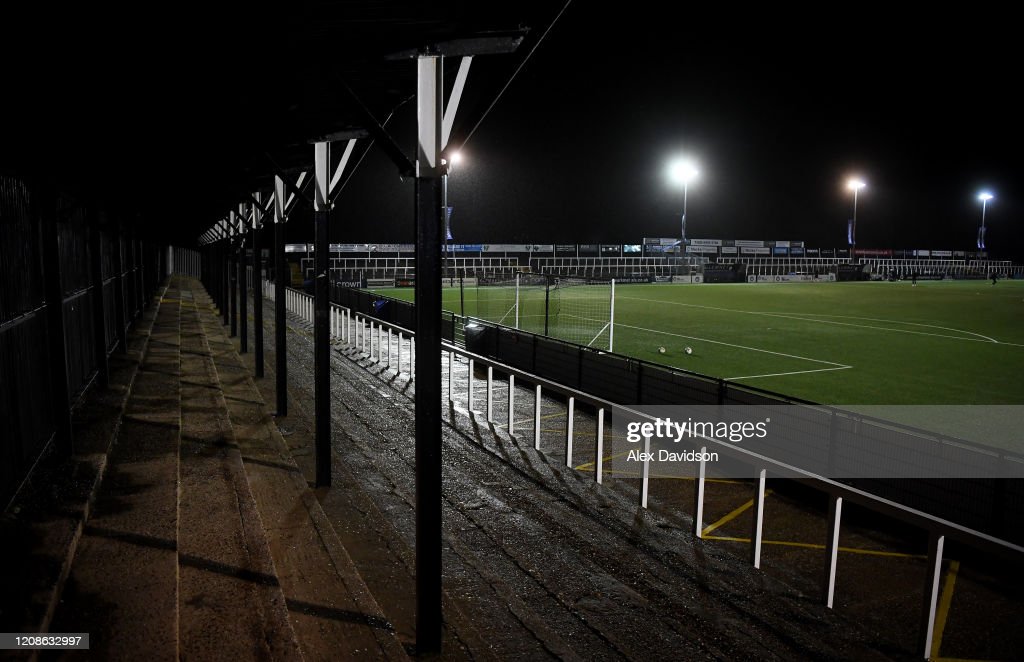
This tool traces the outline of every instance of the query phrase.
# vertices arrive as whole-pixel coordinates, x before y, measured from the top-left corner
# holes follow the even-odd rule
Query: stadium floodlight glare
[[[858,178],[854,177],[847,181],[847,187],[854,192],[853,215],[850,226],[848,239],[850,247],[850,258],[852,263],[855,254],[856,236],[857,207],[858,195],[859,191],[866,186],[865,182]]]
[[[672,181],[685,187],[691,181],[696,178],[699,172],[692,161],[688,159],[679,159],[672,162],[669,166],[669,175]]]
[[[455,150],[445,155],[448,158],[442,159],[442,164],[446,166],[446,170],[442,179],[442,204],[444,223],[444,254],[442,270],[442,274],[448,269],[449,243],[452,239],[451,228],[451,216],[452,210],[448,203],[448,177],[454,170],[456,165],[460,163],[463,159],[460,151]],[[454,284],[454,274],[452,277]]]
[[[684,247],[686,236],[686,215],[687,209],[688,187],[689,183],[695,179],[699,173],[693,161],[689,159],[676,159],[669,164],[668,170],[668,174],[671,181],[676,184],[682,184],[684,192],[683,209],[681,220],[681,237],[679,251],[681,256]]]
[[[977,243],[977,247],[980,251],[985,249],[985,215],[987,202],[995,197],[991,193],[984,191],[977,196],[978,200],[982,201],[982,209],[981,224],[978,235]]]

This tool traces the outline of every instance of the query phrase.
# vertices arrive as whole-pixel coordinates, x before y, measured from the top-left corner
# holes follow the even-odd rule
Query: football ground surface
[[[616,285],[614,340],[615,352],[815,402],[845,406],[868,405],[1024,405],[1024,281],[922,281],[917,284],[893,282],[663,285]],[[572,325],[600,329],[600,324],[566,315],[601,315],[600,306],[576,307],[566,301],[573,295],[594,300],[590,286],[562,290],[558,319],[549,321],[553,336]],[[493,320],[497,296],[486,288],[466,287],[463,293],[465,313]],[[900,421],[984,442],[975,432],[985,421]],[[522,308],[521,326],[535,332],[537,312],[528,301]],[[444,289],[444,308],[460,312],[459,288]],[[412,300],[413,289],[379,290],[379,294]]]

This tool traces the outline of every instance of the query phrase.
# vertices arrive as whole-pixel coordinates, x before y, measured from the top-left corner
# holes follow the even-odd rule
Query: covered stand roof
[[[270,190],[272,175],[311,166],[313,139],[384,123],[393,110],[414,99],[416,79],[411,55],[456,40],[491,37],[525,41],[520,51],[472,78],[476,93],[460,110],[461,127],[470,127],[563,6],[540,2],[497,3],[376,1],[283,3],[267,6],[240,5],[231,9],[203,5],[137,6],[138,12],[78,8],[57,16],[22,16],[18,36],[5,44],[8,80],[0,144],[0,168],[13,174],[47,177],[64,193],[102,205],[149,236],[187,245],[256,189]],[[446,70],[446,84],[454,78],[454,65]],[[456,125],[452,141],[457,144],[460,125]]]

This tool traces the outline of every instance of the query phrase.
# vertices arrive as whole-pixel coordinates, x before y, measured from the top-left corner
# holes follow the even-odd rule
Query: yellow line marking
[[[935,657],[939,656],[944,630],[946,626],[953,595],[956,580],[959,567],[959,562],[951,559],[939,601],[933,637],[932,651]]]
[[[743,513],[754,505],[754,500],[751,499],[724,516],[716,522],[705,527],[702,531],[702,536],[705,536],[709,533],[723,526]],[[770,490],[765,490],[765,498],[773,492]]]
[[[839,547],[839,551],[857,554],[887,557],[926,559],[925,555],[891,552],[886,551],[844,547]],[[762,544],[771,545],[788,546],[822,550],[826,548],[824,544],[806,543],[788,541],[782,541],[762,540]],[[704,539],[722,541],[750,543],[750,538],[733,537],[723,536],[706,536]]]
[[[575,470],[585,470],[591,468],[595,465],[596,461],[597,460],[579,465],[575,467]],[[603,462],[607,462],[615,458],[621,457],[628,454],[630,451],[625,451],[623,452],[609,456],[603,458]],[[611,472],[605,469],[605,473],[609,473]]]
[[[957,658],[935,657],[934,656],[930,658],[931,662],[995,662],[990,660],[983,660],[973,659]]]
[[[705,477],[705,482],[710,483],[741,485],[750,485],[749,481],[734,480],[728,479],[709,478]],[[696,480],[696,477],[688,476],[679,476],[659,474],[650,474],[649,478],[681,480],[687,480],[689,481]],[[605,469],[604,474],[621,474],[635,476],[638,480],[641,474],[637,471],[619,470]]]

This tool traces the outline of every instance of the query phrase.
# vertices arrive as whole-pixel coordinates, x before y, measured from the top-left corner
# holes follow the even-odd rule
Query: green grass
[[[619,285],[616,290],[615,352],[694,371],[825,404],[1024,404],[1024,282],[1000,281],[995,287],[988,281],[922,282],[913,288],[909,282],[895,282],[684,285]],[[476,288],[466,288],[466,314],[477,314],[495,302],[476,302]],[[460,306],[458,288],[444,290],[444,307],[459,312]],[[380,290],[381,294],[406,299],[414,297],[411,289]],[[534,303],[524,305],[523,314],[536,314]]]

